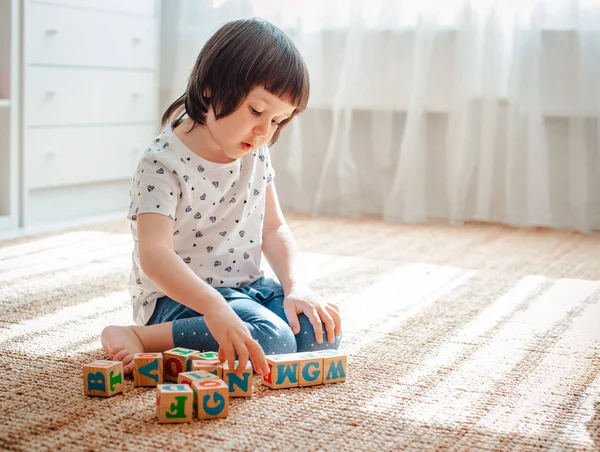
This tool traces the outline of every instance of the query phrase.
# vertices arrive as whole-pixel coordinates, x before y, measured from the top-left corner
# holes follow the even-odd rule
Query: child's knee
[[[297,336],[296,334],[297,351],[300,352],[313,351],[331,349],[338,349],[340,345],[342,335],[341,331],[339,336],[334,337],[334,343],[329,343],[325,324],[322,323],[323,341],[319,344],[316,339],[314,328],[308,318],[303,314],[299,314],[299,318],[301,330]]]
[[[264,351],[265,355],[295,353],[297,349],[296,339],[290,327],[285,322],[281,321],[279,322],[268,322],[264,328],[258,328],[261,332],[256,338]]]

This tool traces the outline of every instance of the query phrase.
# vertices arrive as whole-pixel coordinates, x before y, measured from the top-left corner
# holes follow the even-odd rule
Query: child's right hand
[[[239,364],[235,372],[239,375],[244,371],[250,355],[255,372],[262,374],[268,374],[269,370],[263,349],[260,345],[251,335],[249,330],[245,324],[227,304],[216,307],[210,311],[204,313],[204,319],[207,326],[215,339],[219,345],[219,359],[223,362],[227,361],[231,370],[235,368],[235,354],[237,353]]]

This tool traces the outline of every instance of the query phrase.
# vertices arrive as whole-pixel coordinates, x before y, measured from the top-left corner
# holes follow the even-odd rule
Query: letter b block
[[[157,405],[157,415],[159,423],[172,423],[191,422],[193,418],[193,402],[194,394],[192,390],[188,385],[182,384],[161,384],[157,386],[157,397],[156,401]]]
[[[124,375],[122,362],[118,361],[99,360],[83,366],[83,375],[84,393],[90,396],[109,397],[115,394],[122,392],[124,387],[123,378]]]
[[[163,357],[161,353],[136,353],[134,356],[134,364],[135,366],[133,372],[134,382],[134,386],[156,386],[163,383]]]
[[[195,381],[191,384],[198,401],[197,410],[197,415],[198,419],[203,419],[224,418],[228,416],[229,398],[229,389],[227,384],[222,380],[216,378],[204,380]]]

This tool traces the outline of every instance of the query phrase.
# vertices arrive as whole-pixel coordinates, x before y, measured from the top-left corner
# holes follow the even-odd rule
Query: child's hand
[[[328,342],[335,343],[335,336],[341,335],[341,319],[338,306],[326,300],[307,286],[302,284],[294,284],[284,301],[284,310],[292,331],[297,335],[300,331],[300,326],[297,314],[304,313],[310,321],[314,329],[316,339],[319,344],[323,342],[323,331],[322,324],[324,323],[326,327]]]
[[[246,325],[228,305],[221,305],[213,310],[204,313],[204,319],[207,326],[215,339],[219,345],[219,358],[222,362],[227,361],[231,370],[235,368],[235,354],[237,353],[239,363],[236,372],[239,376],[243,372],[250,356],[255,372],[266,375],[269,371],[264,352],[261,346],[251,335]]]

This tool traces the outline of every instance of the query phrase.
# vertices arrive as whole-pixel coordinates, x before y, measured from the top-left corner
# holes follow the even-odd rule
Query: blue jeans
[[[273,279],[263,277],[252,284],[241,288],[216,288],[237,314],[245,323],[254,339],[261,345],[266,355],[332,349],[338,349],[341,339],[341,335],[335,338],[334,344],[327,342],[325,325],[323,325],[323,341],[320,345],[316,342],[314,330],[308,318],[303,314],[298,315],[301,331],[295,336],[287,321],[283,307],[284,294],[281,285]],[[204,316],[166,296],[158,299],[153,313],[146,325],[150,325],[173,321],[172,333],[175,346],[202,351],[217,351],[219,346],[206,325]]]

